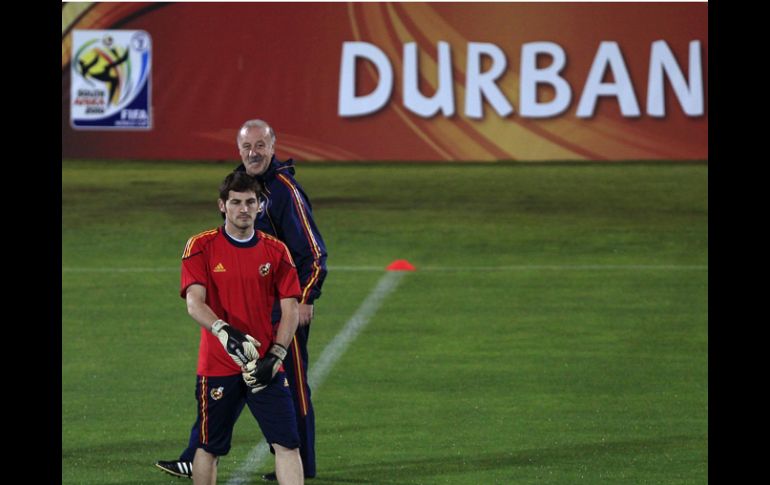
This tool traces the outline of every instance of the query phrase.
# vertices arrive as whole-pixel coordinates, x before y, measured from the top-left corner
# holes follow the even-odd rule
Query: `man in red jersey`
[[[217,458],[229,452],[234,425],[244,401],[256,419],[267,441],[274,448],[277,480],[282,484],[302,484],[304,480],[294,406],[282,365],[298,324],[298,301],[300,290],[296,269],[287,247],[277,239],[253,228],[259,205],[260,186],[256,180],[244,173],[234,172],[227,176],[220,187],[219,208],[225,219],[224,225],[191,237],[184,248],[181,276],[181,296],[186,299],[188,313],[202,327],[197,372],[196,396],[198,403],[199,438],[193,464],[194,484],[216,484]],[[280,302],[282,317],[275,329],[271,322],[271,314],[276,297]]]

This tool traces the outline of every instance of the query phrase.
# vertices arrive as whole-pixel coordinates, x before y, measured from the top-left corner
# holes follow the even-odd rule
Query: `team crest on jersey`
[[[260,266],[259,269],[260,275],[264,277],[268,275],[271,267],[271,265],[269,262]]]
[[[218,388],[212,389],[210,394],[212,399],[217,400],[221,399],[223,397],[223,393],[224,387],[220,387]]]

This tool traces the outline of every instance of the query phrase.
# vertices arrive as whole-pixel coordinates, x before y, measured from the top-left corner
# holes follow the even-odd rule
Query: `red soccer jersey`
[[[206,289],[206,302],[217,316],[237,329],[252,336],[260,342],[259,353],[261,358],[274,342],[271,314],[276,299],[300,298],[300,288],[294,263],[286,245],[275,238],[258,230],[249,242],[240,243],[227,236],[222,226],[191,237],[188,241],[182,257],[181,284],[181,297],[185,299],[187,290],[191,284],[202,284]],[[197,374],[208,376],[223,376],[240,374],[241,370],[232,360],[214,335],[202,328],[201,333]]]

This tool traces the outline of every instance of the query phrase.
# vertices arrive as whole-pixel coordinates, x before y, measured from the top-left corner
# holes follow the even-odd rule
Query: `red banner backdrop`
[[[236,3],[97,3],[63,5],[62,41],[62,155],[66,158],[174,159],[207,160],[237,159],[235,131],[246,119],[261,118],[272,124],[278,135],[277,155],[308,160],[486,161],[491,160],[705,160],[708,156],[708,5],[704,3]],[[142,29],[152,36],[152,129],[148,131],[82,131],[70,127],[71,36],[74,30]],[[368,114],[353,116],[340,114],[341,98],[371,94],[383,81],[383,73],[371,58],[348,58],[355,80],[355,92],[343,95],[340,86],[345,42],[382,53],[392,69],[392,90],[384,103]],[[405,95],[405,46],[415,42],[418,54],[417,85],[423,96],[430,98],[440,88],[439,71],[451,63],[451,98],[453,113],[416,114]],[[466,98],[480,95],[479,78],[495,69],[501,71],[482,94],[482,117],[470,113]],[[558,113],[542,117],[527,115],[527,106],[552,102],[568,93],[569,100]],[[545,44],[557,55],[525,55],[527,49]],[[521,99],[526,86],[536,86],[536,101]],[[509,104],[509,113],[494,107],[491,98],[498,93],[497,106]],[[560,60],[564,66],[544,78],[543,74]],[[439,43],[448,44],[449,57],[441,57]],[[482,46],[487,54],[473,57]]]

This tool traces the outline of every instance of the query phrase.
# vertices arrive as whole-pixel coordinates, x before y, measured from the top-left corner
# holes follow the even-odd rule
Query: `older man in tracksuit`
[[[300,438],[300,450],[305,477],[310,478],[316,476],[314,415],[307,378],[308,353],[307,346],[314,309],[314,302],[321,294],[321,288],[327,273],[326,264],[327,254],[325,244],[313,219],[310,200],[294,177],[295,170],[293,160],[282,162],[275,157],[275,134],[270,126],[262,120],[251,120],[244,123],[236,136],[242,163],[235,171],[244,171],[260,180],[264,190],[260,203],[261,209],[254,227],[276,237],[286,244],[296,265],[301,288],[301,297],[299,303],[299,326],[283,363],[292,393]],[[199,422],[193,425],[188,446],[177,461],[160,461],[155,464],[165,472],[182,477],[191,477],[193,457],[199,441]],[[280,305],[273,308],[272,322],[280,322]],[[268,473],[262,477],[268,481],[276,481],[275,473]]]

